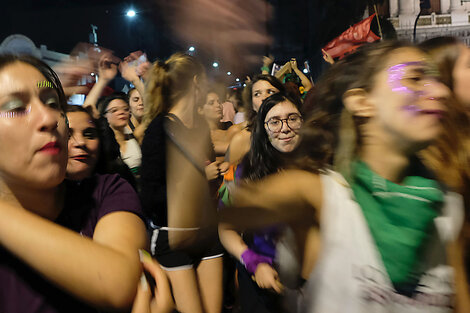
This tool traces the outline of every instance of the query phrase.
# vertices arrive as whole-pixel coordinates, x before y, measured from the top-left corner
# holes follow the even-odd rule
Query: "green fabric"
[[[423,246],[432,230],[434,218],[438,216],[439,209],[442,207],[444,195],[439,185],[436,181],[418,176],[409,176],[404,179],[401,186],[383,178],[372,171],[364,162],[356,161],[352,165],[353,180],[351,184],[354,195],[362,210],[390,278],[395,287],[402,284],[416,284],[419,278],[418,267]]]

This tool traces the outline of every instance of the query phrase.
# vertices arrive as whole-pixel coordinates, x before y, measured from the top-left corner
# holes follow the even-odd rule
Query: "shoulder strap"
[[[175,135],[174,130],[171,130],[171,122],[172,121],[167,118],[164,122],[164,130],[169,139],[170,139],[181,152],[190,163],[205,177],[205,168],[198,162],[196,160],[192,155],[177,139]],[[176,116],[172,114],[168,114],[168,116],[170,116],[179,120]]]

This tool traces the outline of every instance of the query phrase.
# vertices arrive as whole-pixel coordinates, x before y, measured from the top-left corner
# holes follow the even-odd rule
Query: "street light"
[[[219,66],[219,63],[216,61],[214,61],[212,65],[215,69],[216,68]]]
[[[194,46],[190,46],[188,49],[189,52],[194,52],[195,51],[195,47]]]
[[[306,74],[308,73],[308,71],[305,67],[305,69],[303,69],[303,73]]]
[[[238,78],[236,78],[236,81],[239,82],[241,80]]]
[[[132,9],[129,9],[126,13],[127,17],[128,17],[132,18],[136,16],[136,11]]]
[[[229,71],[228,73],[227,71],[227,74],[229,77],[232,73]]]

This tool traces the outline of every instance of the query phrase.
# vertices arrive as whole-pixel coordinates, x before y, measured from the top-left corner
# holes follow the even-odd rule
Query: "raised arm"
[[[117,65],[111,62],[112,60],[109,55],[103,55],[100,59],[98,65],[98,80],[91,89],[84,101],[83,107],[91,107],[93,112],[94,118],[99,118],[99,114],[97,106],[98,99],[99,99],[103,91],[110,81],[116,76],[117,72]]]
[[[313,87],[312,83],[303,72],[298,69],[297,62],[295,58],[292,58],[290,62],[292,70],[293,70],[300,79],[305,91],[306,92],[307,92]]]

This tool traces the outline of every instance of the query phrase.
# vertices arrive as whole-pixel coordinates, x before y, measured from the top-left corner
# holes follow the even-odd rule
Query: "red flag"
[[[341,59],[347,54],[355,50],[360,46],[365,43],[370,43],[376,41],[381,38],[375,34],[371,30],[371,25],[372,21],[376,14],[374,14],[352,26],[340,35],[328,43],[323,49],[327,53],[333,58],[339,57]]]

